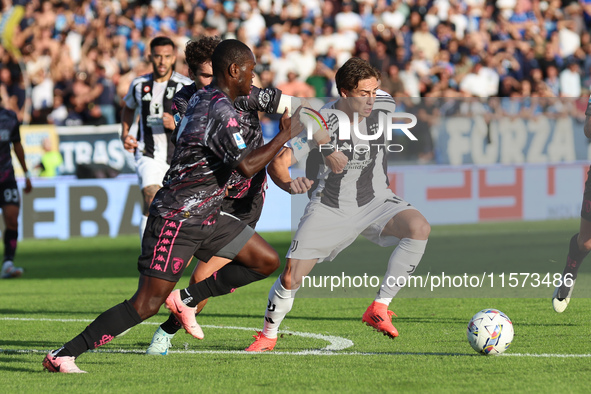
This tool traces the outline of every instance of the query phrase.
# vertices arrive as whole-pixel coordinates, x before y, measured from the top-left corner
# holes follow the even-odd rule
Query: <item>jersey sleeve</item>
[[[139,82],[135,79],[134,79],[131,84],[128,91],[123,100],[124,100],[126,106],[131,109],[136,109],[138,106],[135,95],[136,88]]]
[[[243,138],[239,121],[239,115],[229,102],[217,101],[210,108],[210,121],[206,128],[206,133],[205,144],[212,150],[214,154],[226,164],[233,168],[237,167],[240,162],[251,150]]]
[[[256,111],[264,112],[272,114],[276,113],[282,94],[280,90],[275,88],[269,88],[261,89],[253,85],[248,96],[243,96],[237,97],[234,103],[235,108],[241,111],[247,112]]]
[[[187,110],[188,104],[190,99],[197,90],[194,84],[185,86],[175,94],[171,108],[173,117],[176,125],[178,125],[180,121],[185,114]]]

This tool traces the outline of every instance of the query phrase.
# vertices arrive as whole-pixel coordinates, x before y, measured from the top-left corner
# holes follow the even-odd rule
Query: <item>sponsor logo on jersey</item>
[[[148,93],[143,96],[142,97],[142,101],[150,101],[152,100],[152,96],[151,93]]]
[[[227,128],[232,127],[238,127],[238,123],[236,119],[235,118],[231,118],[228,122],[226,126]]]
[[[235,140],[237,145],[239,149],[245,149],[246,147],[244,140],[240,134],[241,133],[233,133],[234,140]]]

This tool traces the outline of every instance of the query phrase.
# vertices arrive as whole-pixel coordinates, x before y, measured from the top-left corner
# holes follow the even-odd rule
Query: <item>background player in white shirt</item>
[[[355,150],[354,146],[362,141],[351,140],[345,141],[335,139],[338,132],[338,120],[332,114],[327,120],[329,134],[333,136],[332,143],[347,155],[349,160],[342,173],[328,172],[320,165],[318,182],[305,178],[291,179],[287,168],[293,161],[293,149],[284,150],[269,166],[268,171],[275,182],[293,193],[303,193],[315,186],[309,203],[302,217],[288,253],[286,267],[270,290],[263,331],[255,335],[255,342],[245,350],[250,351],[271,351],[276,344],[278,327],[293,305],[294,297],[303,277],[309,273],[317,262],[333,259],[337,254],[348,246],[361,234],[371,241],[383,247],[398,244],[390,257],[386,274],[375,299],[363,315],[362,321],[391,338],[398,336],[398,332],[391,322],[392,312],[386,309],[400,288],[388,281],[389,277],[407,277],[416,269],[424,252],[430,231],[430,225],[420,212],[392,192],[388,186],[385,148],[373,147],[363,154]],[[342,98],[328,106],[343,111],[352,119],[354,111],[359,114],[359,131],[365,134],[374,129],[380,116],[374,105],[378,97],[380,73],[365,61],[353,57],[338,70],[335,83]],[[386,145],[383,132],[381,138],[371,143]],[[354,149],[344,150],[345,144],[352,145]]]
[[[148,215],[148,209],[156,193],[162,186],[162,180],[169,167],[174,148],[170,138],[175,126],[171,108],[174,95],[184,86],[192,84],[192,80],[174,71],[173,68],[176,61],[176,47],[173,41],[167,37],[156,37],[151,41],[149,58],[153,68],[153,72],[134,79],[125,97],[121,116],[122,120],[122,128],[121,139],[126,150],[135,153],[136,167],[144,202],[143,214],[140,225],[140,237],[143,237]],[[129,132],[135,119],[136,110],[139,110],[139,123],[137,140]]]

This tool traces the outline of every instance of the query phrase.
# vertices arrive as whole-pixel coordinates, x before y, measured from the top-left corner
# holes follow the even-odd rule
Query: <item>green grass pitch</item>
[[[553,287],[529,285],[501,288],[498,281],[493,288],[456,288],[440,292],[429,289],[403,289],[390,307],[399,315],[393,320],[401,335],[393,341],[362,324],[361,317],[375,290],[360,295],[349,293],[336,296],[305,294],[295,300],[294,308],[282,325],[283,333],[273,353],[249,354],[241,351],[251,343],[254,328],[261,328],[268,291],[276,276],[240,289],[233,294],[211,300],[197,320],[204,326],[205,340],[199,341],[180,331],[168,356],[148,356],[143,354],[157,325],[168,316],[163,306],[159,314],[95,352],[84,353],[76,362],[88,375],[48,374],[40,366],[45,353],[71,339],[102,311],[132,296],[137,287],[136,261],[140,248],[136,235],[114,239],[27,240],[20,243],[16,262],[27,269],[22,279],[0,281],[0,386],[2,392],[143,392],[309,392],[475,392],[588,392],[591,375],[590,307],[591,261],[582,266],[572,301],[565,313],[555,314],[550,303]],[[416,275],[466,275],[562,272],[570,237],[578,230],[578,220],[524,223],[498,223],[433,227],[427,250]],[[487,307],[499,308],[514,321],[515,341],[503,356],[476,355],[467,342],[466,329],[470,316]],[[360,241],[348,254],[318,266],[318,273],[333,274],[367,263],[363,270],[383,276],[390,249],[382,250]],[[263,234],[282,256],[290,244],[290,233]],[[191,266],[177,287],[185,287]],[[330,345],[340,350],[318,352]]]

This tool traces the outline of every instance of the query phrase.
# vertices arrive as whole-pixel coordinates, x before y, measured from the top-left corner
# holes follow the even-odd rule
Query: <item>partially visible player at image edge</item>
[[[0,276],[2,279],[17,278],[23,275],[23,268],[14,266],[14,262],[18,240],[18,220],[20,208],[20,196],[13,168],[11,150],[11,145],[25,175],[25,193],[30,193],[32,189],[31,176],[26,164],[24,150],[21,141],[18,119],[16,113],[0,105],[0,202],[5,228],[3,236],[4,246],[4,258]]]
[[[553,308],[556,312],[561,313],[565,311],[570,301],[573,291],[579,268],[585,258],[591,250],[591,165],[587,174],[587,176],[584,189],[579,232],[571,237],[565,266],[562,276],[562,284],[556,287],[552,297],[552,302]],[[584,133],[586,137],[591,139],[591,98],[590,96],[585,113]]]

